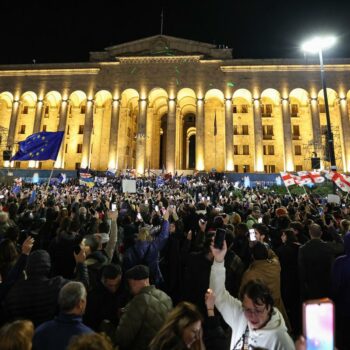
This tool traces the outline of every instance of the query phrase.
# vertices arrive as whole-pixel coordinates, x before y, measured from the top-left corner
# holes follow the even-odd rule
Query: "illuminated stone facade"
[[[15,153],[18,142],[34,132],[65,130],[65,137],[55,167],[69,170],[89,166],[97,170],[135,168],[142,174],[147,168],[156,169],[164,167],[169,171],[189,169],[248,172],[270,172],[307,170],[311,168],[311,154],[315,151],[322,160],[322,168],[330,165],[324,159],[324,151],[326,121],[320,77],[320,68],[316,59],[237,60],[232,58],[232,49],[218,48],[214,45],[161,35],[107,48],[102,52],[92,52],[88,63],[0,66],[0,122],[2,145],[8,145]],[[350,98],[350,60],[334,60],[326,60],[326,74],[331,121],[334,134],[337,165],[342,171],[350,171],[350,127],[348,105]],[[52,161],[9,163],[3,161],[1,152],[0,165],[25,168],[31,167],[52,168]]]

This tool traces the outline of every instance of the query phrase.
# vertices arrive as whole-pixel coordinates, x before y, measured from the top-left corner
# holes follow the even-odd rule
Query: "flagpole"
[[[46,191],[47,193],[50,183],[51,179],[53,174],[55,161],[54,161],[52,165],[52,167],[49,177],[47,186]]]

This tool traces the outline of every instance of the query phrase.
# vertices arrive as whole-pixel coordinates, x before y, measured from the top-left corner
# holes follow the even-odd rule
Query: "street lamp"
[[[330,120],[329,109],[327,91],[326,85],[324,68],[323,63],[323,55],[322,53],[324,49],[328,49],[336,43],[336,38],[332,36],[327,36],[325,37],[316,37],[303,43],[302,45],[302,49],[304,52],[317,53],[319,54],[320,65],[322,86],[324,95],[325,109],[326,115],[327,129],[328,149],[330,162],[332,171],[336,171],[336,165],[334,147],[334,143],[333,134],[331,128],[331,122]]]

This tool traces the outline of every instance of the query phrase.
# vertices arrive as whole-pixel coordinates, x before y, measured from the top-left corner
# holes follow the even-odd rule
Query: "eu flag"
[[[63,138],[64,132],[60,131],[58,132],[41,132],[33,134],[28,137],[23,141],[19,143],[19,150],[10,160],[20,160],[24,161],[33,160],[56,160],[60,147]]]

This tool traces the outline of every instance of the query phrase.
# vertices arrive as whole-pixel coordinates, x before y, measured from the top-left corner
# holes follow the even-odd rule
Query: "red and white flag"
[[[313,183],[312,179],[310,175],[307,171],[299,171],[301,172],[297,172],[298,176],[297,179],[297,183],[301,186],[308,184]]]
[[[296,184],[295,180],[295,176],[290,174],[291,173],[285,172],[281,172],[281,177],[286,187],[288,187],[292,185],[294,185]]]
[[[309,172],[310,178],[311,178],[313,183],[322,183],[326,180],[325,179],[321,174],[320,172],[315,171],[311,171]]]
[[[337,172],[334,172],[330,171],[327,175],[326,173],[326,177],[332,180],[342,191],[346,192],[350,192],[350,181],[349,177]]]

